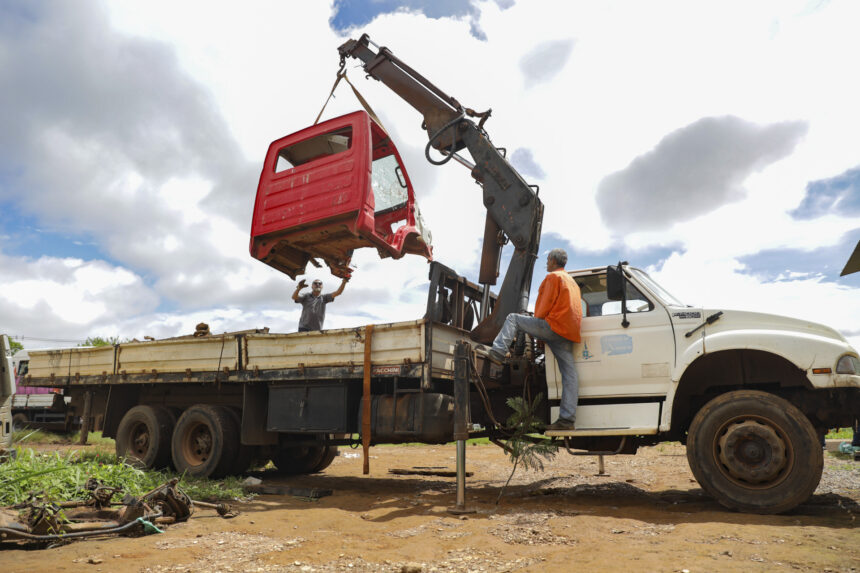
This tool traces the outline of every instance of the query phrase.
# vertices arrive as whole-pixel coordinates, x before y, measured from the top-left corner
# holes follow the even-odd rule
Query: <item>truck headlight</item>
[[[850,355],[845,355],[840,358],[836,366],[836,374],[856,374],[860,373],[860,359]]]

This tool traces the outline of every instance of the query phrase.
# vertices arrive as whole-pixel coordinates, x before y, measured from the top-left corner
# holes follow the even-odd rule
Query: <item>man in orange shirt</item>
[[[580,341],[580,328],[582,315],[580,288],[564,269],[568,254],[562,249],[552,249],[547,256],[547,275],[540,286],[534,316],[514,313],[508,315],[502,328],[488,352],[491,359],[502,363],[519,330],[545,341],[552,351],[560,370],[562,379],[562,393],[559,419],[545,428],[549,430],[574,430],[578,397],[578,379],[574,363],[573,344]]]

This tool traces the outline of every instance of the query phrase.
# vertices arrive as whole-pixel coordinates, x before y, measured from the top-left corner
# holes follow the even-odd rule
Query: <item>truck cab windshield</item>
[[[632,268],[628,268],[629,272],[634,276],[649,290],[663,302],[666,306],[678,306],[682,307],[686,306],[652,279],[648,274],[638,269]]]

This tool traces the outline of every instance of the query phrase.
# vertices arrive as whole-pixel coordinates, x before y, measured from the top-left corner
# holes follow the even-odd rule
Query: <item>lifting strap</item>
[[[338,70],[336,75],[336,79],[329,95],[325,101],[322,108],[319,113],[314,122],[314,126],[318,123],[328,103],[333,96],[336,89],[341,79],[344,79],[350,86],[354,94],[370,117],[376,122],[386,135],[389,135],[378,116],[374,112],[370,105],[348,78],[345,67]]]

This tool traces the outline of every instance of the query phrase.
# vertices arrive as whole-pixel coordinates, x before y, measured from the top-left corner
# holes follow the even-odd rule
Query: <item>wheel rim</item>
[[[714,437],[714,454],[721,472],[730,480],[739,485],[761,489],[774,486],[786,478],[794,460],[794,454],[790,442],[777,424],[766,418],[745,416],[730,420],[723,425]]]
[[[192,466],[198,466],[203,464],[211,457],[213,446],[213,436],[211,431],[207,424],[198,423],[189,428],[182,440],[182,450],[183,458]]]
[[[143,423],[138,423],[132,429],[130,435],[130,450],[132,454],[139,458],[143,458],[149,451],[151,442],[151,434],[147,425]]]

